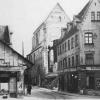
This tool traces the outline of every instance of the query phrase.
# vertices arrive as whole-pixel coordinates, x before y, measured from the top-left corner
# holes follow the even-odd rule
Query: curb
[[[98,96],[86,95],[78,94],[65,92],[59,91],[52,91],[55,92],[65,95],[73,96],[77,96],[88,97],[97,98],[95,97],[100,98],[100,96]]]

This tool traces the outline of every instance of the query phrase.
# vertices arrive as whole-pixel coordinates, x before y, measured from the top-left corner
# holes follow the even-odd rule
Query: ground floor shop
[[[9,97],[16,97],[21,94],[24,94],[24,70],[18,70],[14,71],[13,69],[13,71],[9,69],[11,68],[7,68],[6,72],[5,69],[1,71],[0,71],[0,92],[7,91],[5,92],[11,96]],[[3,89],[4,85],[1,85],[1,84],[5,83],[6,83],[6,86],[5,87],[7,87],[5,91],[5,88],[4,88]]]
[[[60,73],[59,76],[59,85],[58,86],[60,91],[64,91],[75,92],[79,92],[81,90],[87,89],[100,90],[100,70],[84,70],[82,71],[76,71],[68,72]]]

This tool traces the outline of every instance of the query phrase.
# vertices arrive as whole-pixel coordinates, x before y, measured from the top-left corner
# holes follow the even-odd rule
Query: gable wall
[[[90,6],[84,17],[82,24],[81,22],[81,27],[80,34],[81,32],[80,36],[81,50],[81,56],[80,54],[81,58],[82,61],[83,59],[82,64],[85,64],[85,52],[88,51],[93,51],[94,53],[94,63],[96,64],[100,64],[100,22],[91,22],[91,12],[94,11],[95,13],[95,17],[97,21],[97,11],[100,11],[100,2],[99,4],[98,0],[93,0],[93,1]],[[93,32],[93,36],[94,40],[93,38],[94,46],[92,47],[86,47],[84,44],[85,40],[84,42],[84,33],[86,32]],[[97,37],[94,36],[96,33]],[[95,4],[96,2],[96,6]]]

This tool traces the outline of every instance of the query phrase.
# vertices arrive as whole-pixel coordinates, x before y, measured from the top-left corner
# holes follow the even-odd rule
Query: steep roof
[[[82,20],[87,10],[90,6],[90,5],[93,0],[89,0],[89,1],[84,7],[78,14],[78,15],[75,16],[80,19],[81,20]]]
[[[56,45],[59,45],[60,44],[70,37],[74,34],[79,31],[77,27],[78,26],[74,26],[72,25],[71,29],[68,31],[66,30],[65,36],[61,39],[58,40]]]
[[[3,44],[11,50],[20,57],[28,63],[32,65],[34,64],[31,62],[19,53],[7,44],[3,41],[1,39],[0,41],[2,44]]]
[[[70,19],[65,12],[59,3],[56,4],[56,5],[51,11],[47,17],[42,23],[43,24],[40,24],[38,28],[35,30],[33,34],[35,34],[40,28],[41,30],[41,28],[47,20],[51,14],[57,7],[62,10],[67,17],[70,22]]]
[[[58,2],[53,9],[51,11],[44,22],[46,22],[46,21],[55,9],[58,8],[62,11],[63,11],[69,21],[70,21],[70,19],[67,14],[66,14],[64,10]]]

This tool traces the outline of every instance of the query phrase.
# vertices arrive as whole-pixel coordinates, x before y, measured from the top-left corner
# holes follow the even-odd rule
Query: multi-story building
[[[64,37],[65,38],[59,39],[59,41],[57,44],[57,61],[58,65],[59,81],[59,89],[66,91],[73,91],[73,92],[77,91],[81,89],[93,89],[100,90],[100,1],[98,0],[90,0],[86,5],[81,11],[78,15],[74,16],[73,21],[69,23],[68,22],[68,27]]]
[[[45,74],[47,74],[49,70],[48,66],[48,62],[50,63],[49,65],[53,66],[53,52],[51,49],[50,56],[50,61],[48,58],[48,52],[49,52],[48,48],[49,46],[53,46],[53,40],[57,39],[61,37],[61,29],[63,28],[67,28],[66,24],[67,26],[67,24],[70,20],[60,5],[57,2],[57,4],[54,8],[50,13],[46,19],[36,30],[33,34],[32,41],[32,50],[30,54],[29,53],[28,58],[30,58],[30,60],[34,63],[36,70],[37,68],[39,72],[40,69],[42,73],[43,72]],[[40,76],[36,76],[40,79],[42,75],[38,74]],[[63,35],[62,36],[63,38]],[[33,69],[34,71],[34,68]]]

